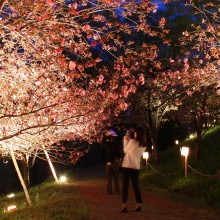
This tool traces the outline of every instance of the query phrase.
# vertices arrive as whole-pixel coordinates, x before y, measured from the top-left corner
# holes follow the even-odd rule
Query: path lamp
[[[59,183],[66,183],[67,181],[67,177],[65,176],[61,176],[59,179]]]
[[[179,140],[175,140],[175,144],[178,145],[179,144]]]
[[[149,168],[148,163],[149,153],[148,152],[144,152],[143,155],[143,157],[146,161],[146,172],[148,175],[149,171]]]
[[[194,138],[194,135],[192,134],[191,133],[189,137],[190,139]]]
[[[188,175],[188,170],[187,159],[189,152],[189,148],[187,147],[182,147],[181,149],[180,147],[181,155],[185,157],[185,177],[189,176]]]
[[[17,208],[18,207],[14,204],[9,205],[7,208],[4,208],[4,212],[11,212],[16,210]],[[15,198],[15,194],[13,193],[8,194],[7,197],[11,200],[14,196]]]
[[[14,193],[11,193],[7,195],[8,198],[12,198],[16,196],[15,195]]]
[[[7,207],[7,211],[10,212],[15,211],[17,209],[16,205],[11,205]]]

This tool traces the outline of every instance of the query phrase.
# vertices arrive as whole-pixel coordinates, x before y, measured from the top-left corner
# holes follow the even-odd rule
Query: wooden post
[[[49,155],[44,146],[43,145],[44,152],[45,154],[50,167],[55,180],[56,180],[57,183],[59,183],[56,173],[56,172],[52,163],[50,159]]]
[[[148,159],[146,159],[146,174],[148,175],[149,174],[149,170]]]
[[[185,156],[185,177],[188,177],[188,167],[187,160],[187,156]]]
[[[22,176],[16,160],[12,147],[10,145],[9,149],[10,147],[10,151],[12,159],[13,162],[18,175],[20,181],[24,191],[26,198],[27,201],[29,206],[31,205],[31,200],[26,186]]]

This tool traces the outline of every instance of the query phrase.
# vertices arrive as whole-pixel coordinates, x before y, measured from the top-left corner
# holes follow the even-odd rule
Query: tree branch
[[[0,9],[1,11],[3,7],[6,1],[7,0],[0,0]]]

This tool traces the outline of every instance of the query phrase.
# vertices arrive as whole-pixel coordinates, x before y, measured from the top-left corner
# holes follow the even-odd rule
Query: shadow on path
[[[86,168],[79,169],[75,174],[77,188],[88,205],[89,209],[89,220],[134,220],[138,219],[153,220],[181,220],[185,219],[200,220],[216,220],[220,219],[216,211],[212,209],[203,209],[191,206],[185,203],[177,202],[170,199],[161,197],[151,192],[146,191],[142,191],[143,200],[144,200],[142,211],[141,213],[136,213],[132,211],[135,206],[135,200],[133,191],[130,190],[129,194],[128,205],[128,213],[120,213],[121,201],[121,195],[117,194],[108,195],[105,189],[106,184],[105,177],[105,169],[103,164],[97,165]]]

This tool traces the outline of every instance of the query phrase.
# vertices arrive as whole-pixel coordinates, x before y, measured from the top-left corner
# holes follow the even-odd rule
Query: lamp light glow
[[[7,207],[7,211],[9,212],[13,211],[17,209],[16,205],[11,205]]]
[[[191,139],[195,136],[192,134],[188,137]]]
[[[184,156],[185,160],[184,166],[185,170],[185,177],[189,176],[188,175],[188,168],[187,161],[187,157],[189,153],[189,148],[187,147],[182,147],[181,149],[180,147],[181,155]]]
[[[149,168],[148,164],[149,154],[148,152],[143,152],[143,157],[146,161],[146,171],[147,175],[149,172]]]
[[[179,150],[181,150],[181,155],[187,157],[189,153],[189,148],[187,147],[183,147]]]
[[[143,158],[146,159],[150,158],[149,157],[149,153],[148,152],[144,152],[143,154]]]
[[[15,197],[15,194],[13,193],[7,195],[8,198],[12,198]]]
[[[177,141],[176,139],[175,144],[178,145],[179,143],[178,139]]]
[[[61,176],[59,179],[60,184],[61,183],[65,183],[67,181],[67,177],[65,176]]]

